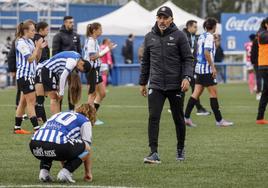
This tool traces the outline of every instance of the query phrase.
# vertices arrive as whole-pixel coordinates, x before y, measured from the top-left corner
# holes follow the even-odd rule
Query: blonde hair
[[[83,104],[82,104],[75,109],[75,112],[82,114],[87,117],[90,121],[92,125],[93,126],[96,120],[96,111],[95,107],[94,107],[91,105],[87,103]]]

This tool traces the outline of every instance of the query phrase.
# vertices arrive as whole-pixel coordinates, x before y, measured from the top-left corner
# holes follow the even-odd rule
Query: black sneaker
[[[157,152],[153,152],[155,153],[151,153],[146,157],[144,159],[144,163],[153,164],[160,164],[161,163],[160,158]]]
[[[177,161],[181,161],[185,160],[185,150],[183,149],[177,149],[176,158]]]
[[[198,109],[196,115],[201,116],[206,116],[211,114],[211,112],[206,110],[205,108],[200,108],[202,109]]]

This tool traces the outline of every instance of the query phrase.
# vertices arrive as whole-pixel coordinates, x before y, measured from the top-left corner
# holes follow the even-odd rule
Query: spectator
[[[214,59],[215,63],[222,63],[224,59],[224,52],[221,46],[221,40],[220,35],[216,34],[214,34],[215,46],[216,48],[215,55]],[[225,79],[224,71],[224,67],[220,65],[218,67],[216,64],[217,72],[218,72],[217,76],[218,80],[220,78],[221,81],[225,81],[226,77]]]
[[[122,48],[122,56],[123,54],[125,64],[133,64],[133,46],[134,36],[135,35],[131,34],[127,37],[129,38],[125,41],[125,43]]]
[[[254,93],[255,83],[255,79],[254,70],[253,66],[251,62],[251,54],[253,42],[256,36],[254,35],[256,34],[251,34],[249,37],[250,41],[245,43],[244,45],[246,52],[246,65],[248,73],[248,84],[251,95],[252,94]]]
[[[100,70],[101,76],[102,74],[103,83],[105,87],[105,90],[108,82],[109,71],[110,72],[109,70],[112,69],[113,65],[112,57],[111,55],[111,51],[108,52],[104,55],[101,57],[101,62],[102,62]],[[106,38],[104,39],[103,39],[101,47],[100,45],[100,50],[104,50],[105,48],[111,44],[111,40],[107,38]]]

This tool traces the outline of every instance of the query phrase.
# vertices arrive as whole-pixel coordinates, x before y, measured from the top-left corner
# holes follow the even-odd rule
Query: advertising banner
[[[221,13],[222,34],[222,46],[224,51],[245,51],[244,44],[249,41],[249,35],[252,34],[256,34],[260,27],[260,25],[263,19],[268,16],[268,14],[247,14],[227,13],[223,13],[222,15]]]

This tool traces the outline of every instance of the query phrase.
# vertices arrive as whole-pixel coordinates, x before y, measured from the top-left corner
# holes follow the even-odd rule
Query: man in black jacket
[[[64,23],[60,29],[59,33],[58,33],[53,37],[52,52],[52,56],[53,56],[58,53],[64,51],[75,51],[81,54],[81,49],[80,36],[73,30],[74,24],[74,20],[72,16],[65,16],[64,19]]]
[[[147,96],[147,90],[146,86],[149,80],[148,102],[149,108],[149,124],[148,128],[149,144],[151,151],[148,157],[144,157],[144,162],[147,163],[157,164],[161,162],[157,151],[158,145],[159,123],[162,109],[166,98],[169,100],[173,118],[176,127],[177,143],[177,160],[184,160],[184,151],[185,131],[186,133],[184,118],[183,108],[184,92],[187,91],[190,85],[190,81],[193,75],[193,57],[186,37],[176,26],[173,22],[173,15],[171,9],[165,6],[159,9],[157,13],[157,20],[155,25],[149,33],[145,36],[144,45],[144,52],[141,67],[141,71],[139,83],[140,85],[140,91],[143,96]]]
[[[64,19],[64,23],[61,28],[59,32],[53,37],[52,50],[52,56],[53,56],[58,53],[64,51],[75,51],[82,55],[80,39],[80,36],[73,30],[74,24],[74,20],[72,16],[65,16]],[[68,96],[69,110],[74,110],[74,106],[75,107],[70,101],[70,93],[68,89]],[[70,81],[68,79],[68,85]]]
[[[195,67],[197,60],[196,58],[197,54],[197,44],[198,36],[196,35],[197,29],[197,21],[193,20],[188,20],[186,24],[186,28],[183,29],[183,31],[186,35],[189,43],[190,45],[191,51],[193,55],[194,59],[194,67]],[[199,115],[208,115],[212,114],[208,111],[201,105],[200,100],[199,98],[198,100],[195,106],[196,106],[197,112],[196,114]],[[193,79],[190,84],[191,84],[192,92],[193,94],[195,84],[195,80]]]

